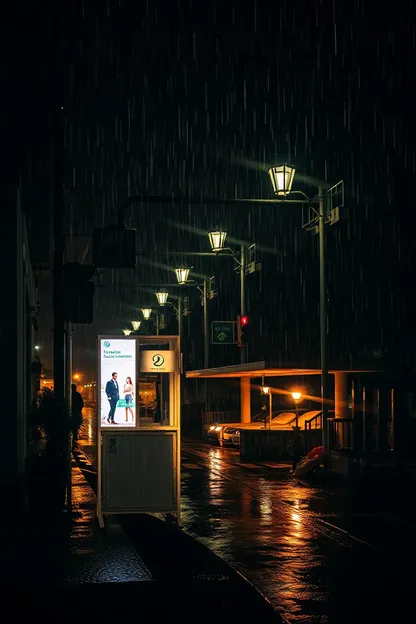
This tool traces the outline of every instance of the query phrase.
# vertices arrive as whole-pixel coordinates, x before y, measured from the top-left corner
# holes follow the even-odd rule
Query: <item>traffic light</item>
[[[84,265],[77,263],[67,263],[64,267],[63,292],[65,315],[65,320],[74,323],[93,323],[93,301],[95,288],[95,284],[91,281],[95,274],[95,268],[91,265]]]
[[[239,347],[243,347],[247,344],[248,340],[248,335],[250,323],[250,318],[246,315],[242,316],[237,316],[237,331],[238,337],[237,342]]]

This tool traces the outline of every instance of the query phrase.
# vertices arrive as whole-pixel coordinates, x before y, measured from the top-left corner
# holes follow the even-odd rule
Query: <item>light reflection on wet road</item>
[[[406,593],[407,576],[402,571],[405,564],[414,559],[410,553],[409,535],[415,535],[413,521],[394,513],[397,501],[384,491],[364,494],[337,489],[323,491],[292,479],[287,465],[269,464],[265,467],[258,464],[240,463],[238,452],[195,443],[184,443],[182,457],[182,527],[195,536],[250,580],[291,623],[397,621],[401,613],[411,612],[411,594]],[[89,409],[81,442],[84,452],[95,460],[95,432],[88,422],[94,415]]]

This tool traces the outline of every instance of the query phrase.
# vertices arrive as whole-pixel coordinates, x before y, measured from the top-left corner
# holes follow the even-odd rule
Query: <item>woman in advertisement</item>
[[[132,404],[134,393],[134,388],[131,377],[127,377],[125,383],[123,393],[124,391],[124,397],[126,405],[125,412],[125,420],[127,424],[128,420],[129,411],[130,413],[132,422],[134,423],[134,416],[133,411],[131,406]]]

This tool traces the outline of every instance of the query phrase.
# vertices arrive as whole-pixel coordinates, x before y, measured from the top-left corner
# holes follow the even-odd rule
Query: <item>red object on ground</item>
[[[293,474],[298,477],[302,476],[315,469],[320,464],[326,453],[326,452],[323,446],[317,446],[309,452],[306,456],[301,459],[296,468]]]
[[[322,446],[317,446],[312,449],[306,456],[308,459],[319,459],[317,458],[324,459],[322,458],[326,455],[325,448]]]

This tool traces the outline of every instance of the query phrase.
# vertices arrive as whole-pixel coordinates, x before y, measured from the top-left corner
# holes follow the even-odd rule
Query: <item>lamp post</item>
[[[204,350],[204,367],[205,369],[209,368],[209,338],[208,315],[208,308],[207,304],[208,298],[208,281],[205,277],[201,286],[194,281],[189,279],[190,267],[183,267],[181,268],[176,268],[175,272],[177,279],[179,285],[190,285],[192,284],[196,286],[202,295],[203,315]]]
[[[285,164],[272,167],[268,171],[275,195],[284,198],[277,202],[287,201],[287,196],[294,193],[302,195],[309,207],[309,220],[303,224],[304,228],[318,233],[319,239],[319,295],[320,325],[320,352],[321,386],[322,434],[323,446],[327,446],[327,441],[328,412],[326,400],[328,384],[327,341],[327,284],[326,265],[325,224],[335,224],[339,219],[339,211],[344,203],[344,190],[343,181],[339,182],[328,190],[325,195],[322,186],[318,186],[318,194],[313,198],[309,198],[300,191],[292,191],[292,185],[295,173],[295,167]],[[328,203],[325,207],[325,197]]]
[[[269,397],[269,429],[271,429],[272,417],[272,391],[270,387],[266,386],[263,385],[261,389],[263,395],[265,395]]]
[[[175,311],[177,317],[178,327],[178,334],[181,342],[183,333],[182,326],[183,328],[182,315],[182,297],[178,297],[178,308],[172,303],[168,300],[169,293],[165,290],[160,290],[155,293],[158,302],[161,307],[163,307],[166,305],[172,307]],[[181,348],[182,350],[182,343]]]
[[[237,264],[240,277],[240,318],[243,318],[246,314],[246,298],[245,277],[249,272],[247,253],[247,248],[243,245],[241,245],[239,253],[225,245],[227,234],[226,230],[222,229],[218,229],[209,232],[208,235],[212,253],[216,255],[227,255],[233,257]],[[241,365],[247,362],[247,349],[245,345],[241,345],[240,357]],[[259,263],[252,262],[254,270],[258,270],[261,268]]]
[[[300,439],[299,432],[300,434],[299,423],[299,403],[302,397],[302,393],[298,391],[293,391],[291,394],[295,405],[296,415],[294,431],[294,436],[293,459],[293,465],[292,467],[294,472],[298,463],[300,459]]]

